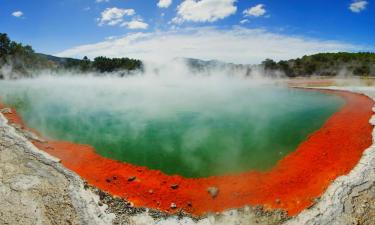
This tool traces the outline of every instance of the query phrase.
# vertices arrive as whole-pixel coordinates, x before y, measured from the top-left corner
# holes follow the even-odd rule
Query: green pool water
[[[16,107],[28,126],[39,131],[48,138],[75,142],[94,146],[97,152],[106,157],[162,171],[168,174],[177,174],[189,177],[202,177],[235,173],[250,170],[266,170],[271,168],[283,157],[292,151],[312,133],[320,128],[329,117],[343,105],[343,100],[339,97],[318,92],[292,89],[264,84],[254,85],[251,81],[233,78],[195,78],[176,81],[166,81],[155,78],[130,78],[126,79],[104,78],[41,78],[32,80],[8,81],[0,81],[0,95],[5,103]]]

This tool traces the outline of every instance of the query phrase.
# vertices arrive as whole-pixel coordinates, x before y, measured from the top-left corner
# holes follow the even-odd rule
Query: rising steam
[[[144,72],[122,78],[114,75],[99,76],[92,74],[79,75],[67,72],[55,74],[48,72],[41,73],[36,78],[5,81],[0,82],[0,94],[7,103],[15,106],[26,120],[29,126],[35,128],[48,138],[60,139],[94,145],[101,154],[125,161],[131,159],[133,163],[149,166],[170,173],[177,173],[189,176],[202,176],[247,170],[253,168],[266,169],[273,165],[279,157],[290,151],[312,131],[321,125],[319,118],[325,118],[333,112],[337,104],[332,102],[332,97],[323,98],[318,94],[305,94],[301,91],[277,87],[274,80],[260,79],[261,70],[253,70],[249,75],[247,68],[237,68],[216,64],[209,69],[193,70],[181,61],[176,61],[164,65],[146,64]],[[287,128],[292,130],[290,138],[281,137]],[[295,118],[302,115],[303,123]]]

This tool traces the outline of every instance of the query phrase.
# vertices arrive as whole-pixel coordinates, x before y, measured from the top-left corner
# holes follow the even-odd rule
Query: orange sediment
[[[372,127],[369,122],[372,115],[373,100],[363,95],[338,91],[323,91],[329,93],[339,95],[345,100],[345,105],[337,112],[328,119],[321,129],[312,134],[293,152],[278,162],[274,168],[266,172],[251,171],[234,175],[200,178],[185,178],[177,175],[170,176],[158,171],[105,158],[95,153],[94,149],[90,146],[58,141],[49,141],[45,143],[33,142],[37,147],[62,160],[62,164],[79,175],[90,184],[110,193],[127,199],[135,204],[135,206],[153,208],[168,212],[175,212],[181,209],[187,212],[198,216],[210,212],[218,212],[233,208],[238,208],[248,205],[254,206],[259,205],[263,206],[267,209],[285,209],[289,215],[294,215],[313,204],[315,198],[319,197],[333,180],[339,176],[347,174],[357,164],[363,153],[372,143]],[[15,113],[5,115],[11,122],[23,125],[21,118]],[[208,193],[209,187],[217,187],[219,192],[215,198]],[[176,203],[177,209],[170,208],[172,203]]]

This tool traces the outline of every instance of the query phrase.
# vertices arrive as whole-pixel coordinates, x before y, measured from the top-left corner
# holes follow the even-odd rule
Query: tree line
[[[140,60],[127,58],[117,58],[97,57],[93,60],[88,59],[86,56],[82,59],[66,58],[57,57],[38,53],[36,53],[30,45],[24,45],[11,40],[6,33],[0,33],[0,79],[5,78],[5,69],[7,74],[18,74],[23,77],[31,76],[32,73],[39,70],[52,70],[56,71],[63,70],[74,70],[78,72],[93,72],[102,73],[119,72],[120,75],[125,75],[135,70],[143,70],[143,65]]]
[[[86,55],[82,60],[74,59],[66,59],[64,66],[65,69],[75,69],[79,70],[83,72],[90,72],[97,71],[95,72],[105,73],[131,71],[136,70],[143,69],[142,61],[136,59],[124,58],[110,58],[101,56],[97,57],[92,61]]]
[[[340,52],[338,53],[322,53],[306,56],[300,58],[288,60],[283,60],[276,62],[271,59],[267,59],[261,63],[267,74],[273,76],[275,71],[280,71],[288,77],[311,76],[334,76],[342,74],[344,75],[365,76],[375,76],[375,53],[367,52],[352,53],[344,52]]]

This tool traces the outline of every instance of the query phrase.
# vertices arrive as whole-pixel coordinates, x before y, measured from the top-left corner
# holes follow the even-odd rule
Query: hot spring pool
[[[100,155],[110,158],[162,171],[167,174],[178,174],[187,177],[202,177],[235,173],[251,170],[268,170],[280,159],[293,150],[313,132],[319,129],[329,117],[343,105],[343,100],[336,96],[313,91],[293,89],[265,84],[256,84],[251,80],[229,77],[194,77],[187,79],[162,79],[158,77],[106,78],[53,78],[49,77],[30,80],[0,81],[0,95],[4,103],[15,107],[29,127],[37,130],[47,138],[69,141],[93,146]]]

